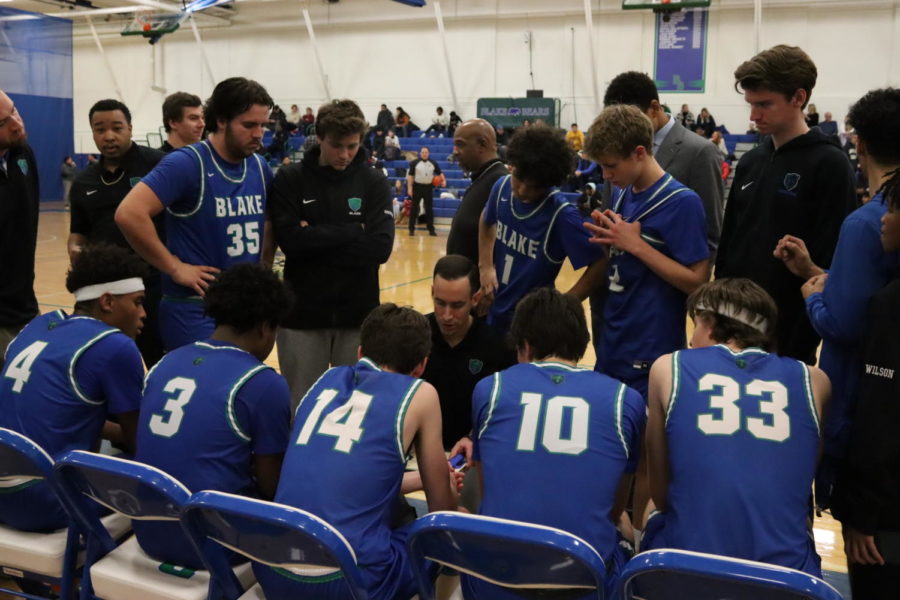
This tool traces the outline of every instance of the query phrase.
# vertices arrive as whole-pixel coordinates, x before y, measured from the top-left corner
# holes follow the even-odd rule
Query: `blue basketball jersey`
[[[169,154],[142,181],[152,189],[166,208],[166,243],[169,251],[184,263],[213,266],[223,270],[239,262],[257,262],[260,258],[266,207],[266,189],[271,177],[271,171],[263,159],[255,154],[236,164],[229,163],[217,155],[208,141],[203,141],[179,149]],[[166,295],[181,298],[196,296],[194,291],[176,284],[163,273],[163,291]]]
[[[645,394],[649,369],[655,359],[662,355],[685,347],[685,294],[666,282],[635,256],[612,247],[609,254],[608,291],[605,302],[603,328],[598,350],[596,370],[626,382]],[[636,194],[631,186],[619,192],[612,209],[628,222],[640,222],[642,238],[659,252],[683,265],[693,264],[709,257],[704,207],[697,194],[667,174],[649,188]]]
[[[589,243],[590,233],[582,226],[585,220],[574,205],[566,201],[555,188],[538,204],[526,204],[512,197],[511,176],[505,176],[495,183],[485,207],[485,223],[489,226],[496,223],[496,238],[493,257],[498,281],[498,288],[487,321],[501,332],[509,329],[517,302],[534,288],[552,287],[564,260],[567,256],[576,270],[591,264],[604,256],[603,246]]]
[[[422,381],[405,375],[382,371],[369,359],[364,358],[355,365],[335,367],[326,372],[302,399],[295,416],[290,446],[285,457],[275,501],[308,511],[326,520],[340,531],[354,550],[372,598],[393,598],[402,579],[411,582],[411,573],[406,572],[405,548],[393,542],[389,525],[392,507],[398,496],[407,458],[403,440],[404,419],[408,406]],[[324,597],[314,588],[305,588],[310,597]],[[318,582],[295,576],[298,583],[314,584]],[[265,574],[261,579],[266,590]]]
[[[0,382],[0,425],[29,437],[55,459],[70,450],[93,450],[98,447],[102,427],[108,416],[137,411],[140,403],[140,383],[143,376],[143,363],[134,341],[117,329],[91,317],[66,315],[62,310],[35,317],[9,345]],[[66,521],[63,511],[49,489],[34,481],[0,492],[0,520],[20,529],[39,530],[63,526]]]
[[[484,489],[479,514],[534,523],[561,529],[578,536],[590,544],[611,564],[617,548],[617,532],[610,516],[623,472],[634,472],[639,453],[639,445],[646,418],[645,403],[640,395],[619,382],[593,371],[552,362],[537,362],[516,365],[478,383],[473,394],[474,452],[483,469]],[[467,585],[482,592],[476,597],[499,597],[500,590],[472,578]]]
[[[816,467],[820,430],[807,365],[753,348],[738,353],[722,345],[673,353],[672,364],[673,381],[665,425],[670,473],[665,525],[660,538],[651,545],[698,551],[776,564],[821,576],[818,558],[807,523],[812,482]]]
[[[187,345],[167,354],[147,375],[139,418],[136,459],[165,471],[180,481],[191,491],[213,490],[259,497],[252,471],[252,456],[280,454],[286,450],[290,424],[290,395],[285,379],[247,352],[229,344],[212,340]],[[177,525],[148,522],[135,522],[135,531],[142,548],[154,558],[188,566],[199,566],[199,562],[185,538],[183,544],[172,544],[172,537],[182,535]]]

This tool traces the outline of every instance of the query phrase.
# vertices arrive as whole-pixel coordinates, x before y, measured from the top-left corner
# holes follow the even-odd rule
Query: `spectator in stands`
[[[411,130],[411,117],[402,107],[398,106],[396,109],[396,131],[399,133],[400,137],[409,137]]]
[[[818,125],[819,129],[827,135],[838,137],[838,126],[837,122],[833,120],[832,112],[824,112],[824,118]]]
[[[449,117],[444,113],[444,109],[439,105],[436,109],[436,113],[432,119],[432,123],[422,136],[429,135],[429,137],[443,137],[449,126]]]
[[[900,449],[898,431],[900,427],[898,372],[900,365],[900,280],[896,279],[875,294],[867,310],[863,335],[861,339],[859,363],[865,367],[855,394],[857,404],[851,429],[846,461],[838,477],[834,501],[834,514],[842,523],[852,593],[854,598],[889,598],[900,586],[900,555],[896,542],[900,533]],[[897,253],[900,249],[900,180],[896,172],[883,189],[887,211],[881,222],[881,243],[886,253]]]
[[[592,183],[587,183],[584,187],[576,203],[581,214],[585,217],[589,217],[593,211],[600,208],[599,197],[596,184]]]
[[[272,109],[269,116],[269,124],[266,126],[273,131],[275,130],[277,125],[280,124],[286,129],[283,124],[287,123],[287,118],[285,113],[281,107],[276,104]]]
[[[202,101],[198,96],[184,92],[176,92],[166,97],[162,106],[162,113],[164,128],[167,133],[167,139],[158,150],[168,153],[174,150],[201,141],[205,124],[204,119]]]
[[[503,146],[507,145],[509,141],[510,133],[505,129],[503,125],[497,126],[495,134],[496,138],[496,142],[498,146]]]
[[[683,127],[689,131],[694,131],[694,127],[695,119],[694,114],[690,110],[688,104],[683,104],[680,112],[676,117],[678,121]]]
[[[391,161],[400,159],[401,149],[399,138],[395,134],[393,129],[389,129],[383,141],[383,152],[384,160]]]
[[[298,105],[292,104],[289,111],[286,116],[286,121],[288,126],[288,130],[292,131],[300,129],[300,125],[302,114],[300,113]]]
[[[390,187],[383,172],[369,167],[360,146],[369,127],[359,106],[351,100],[333,100],[319,108],[315,127],[319,144],[305,153],[302,161],[279,169],[271,186],[270,207],[275,238],[285,255],[284,276],[295,292],[295,304],[278,333],[278,358],[281,369],[291,388],[294,407],[317,379],[330,366],[355,363],[359,341],[359,328],[366,314],[379,304],[379,267],[388,260],[393,247],[394,227]]]
[[[63,199],[65,207],[69,207],[70,199],[70,191],[74,180],[78,172],[77,166],[71,156],[66,156],[61,166],[61,177],[63,185]]]
[[[710,142],[716,147],[722,161],[730,160],[734,155],[730,156],[725,143],[723,135],[719,130],[715,130],[710,138]]]
[[[67,243],[68,256],[73,260],[86,244],[106,243],[131,250],[130,246],[114,219],[118,207],[138,182],[155,168],[165,155],[161,151],[136,144],[132,138],[131,113],[126,105],[114,98],[97,101],[89,110],[89,120],[94,142],[101,153],[101,160],[89,165],[77,175],[70,193],[71,210],[70,231]],[[164,350],[160,335],[159,318],[162,284],[158,270],[152,268],[145,281],[146,295],[143,305],[148,315],[143,329],[136,342],[147,367],[151,367],[162,357]],[[151,223],[151,229],[161,237],[164,226],[163,216],[159,215]]]
[[[86,155],[86,160],[88,164],[92,164],[97,162],[97,158],[94,154],[90,153]]]
[[[284,157],[287,150],[287,141],[289,133],[286,126],[288,122],[279,120],[275,122],[275,127],[272,140],[268,146],[264,150],[264,154],[270,159],[279,161]]]
[[[735,72],[735,79],[750,107],[750,117],[756,123],[760,133],[768,136],[760,145],[743,155],[736,168],[726,210],[719,253],[716,263],[716,277],[746,277],[762,286],[777,303],[780,318],[775,334],[779,353],[814,365],[819,338],[807,317],[801,287],[803,280],[797,277],[779,260],[772,255],[772,243],[789,233],[804,239],[813,262],[826,269],[830,264],[841,224],[855,204],[855,187],[849,161],[835,139],[806,124],[803,110],[816,83],[817,69],[810,57],[799,47],[779,45],[762,52],[740,65]]]
[[[509,173],[499,157],[494,128],[487,121],[480,119],[472,119],[459,126],[454,134],[453,154],[461,167],[471,179],[471,184],[465,193],[453,219],[447,243],[447,254],[458,254],[466,257],[476,265],[478,260],[478,224],[486,202],[494,184],[499,178]]]
[[[579,190],[590,182],[602,182],[602,174],[596,162],[592,160],[582,153],[577,154],[577,160],[574,173],[571,182],[572,189]]]
[[[580,152],[584,144],[584,133],[579,130],[577,123],[572,123],[569,131],[566,132],[565,139],[575,153]]]
[[[696,122],[695,127],[696,132],[706,138],[711,138],[712,134],[716,129],[716,124],[715,120],[706,108],[702,108],[699,116]]]
[[[703,285],[689,297],[686,307],[695,325],[689,349],[660,356],[651,367],[646,442],[653,501],[660,512],[650,516],[640,549],[672,548],[771,563],[822,577],[820,561],[811,532],[809,497],[820,441],[819,423],[829,399],[830,388],[827,376],[820,370],[774,354],[774,334],[778,314],[774,301],[762,288],[747,279],[720,279]]]
[[[447,130],[448,135],[452,137],[456,130],[458,126],[462,123],[462,119],[455,111],[451,111],[449,119],[448,132]]]
[[[823,341],[819,363],[832,382],[833,400],[824,429],[825,439],[821,476],[817,481],[816,500],[822,508],[828,507],[829,485],[833,471],[844,455],[852,417],[857,384],[864,367],[859,360],[861,349],[859,342],[863,331],[865,310],[872,296],[892,279],[894,271],[900,263],[897,253],[884,254],[880,238],[881,219],[887,211],[880,189],[900,167],[900,148],[896,145],[900,135],[900,89],[873,90],[850,107],[849,118],[859,136],[858,151],[859,161],[877,193],[872,201],[855,210],[842,223],[830,269],[827,273],[812,261],[803,239],[790,235],[784,236],[775,248],[775,256],[783,261],[791,273],[807,282],[801,288],[810,322]]]
[[[212,490],[264,499],[274,498],[284,453],[289,442],[291,393],[285,380],[276,370],[263,364],[273,348],[279,323],[290,309],[291,295],[283,281],[267,266],[242,262],[218,274],[204,297],[205,312],[215,320],[215,329],[210,338],[192,343],[167,353],[145,380],[138,419],[136,460],[167,472],[192,491]],[[134,521],[134,531],[142,550],[153,559],[195,569],[204,566],[177,522]]]
[[[813,127],[819,125],[819,115],[816,109],[815,104],[809,103],[807,111],[805,118],[806,123],[808,127]]]
[[[305,112],[300,119],[301,134],[306,135],[311,135],[311,128],[313,128],[315,123],[315,115],[311,107],[306,107]]]
[[[574,154],[562,136],[552,128],[535,126],[517,131],[511,140],[508,151],[511,174],[494,185],[483,212],[479,226],[479,264],[483,293],[492,301],[487,321],[502,331],[508,331],[517,302],[534,288],[554,285],[563,262],[568,258],[573,269],[580,272],[580,276],[567,292],[582,301],[600,283],[606,272],[606,254],[602,247],[591,243],[582,218],[575,206],[567,201],[556,189],[570,174]]]
[[[577,596],[614,598],[620,571],[631,554],[620,545],[615,521],[626,506],[632,475],[637,463],[645,419],[645,403],[637,392],[610,378],[577,366],[590,341],[583,309],[578,299],[546,287],[533,290],[518,303],[511,329],[520,363],[477,383],[472,399],[474,430],[473,458],[479,463],[485,494],[478,513],[489,517],[520,520],[567,531],[585,541],[601,555],[606,565],[604,579],[605,593]],[[464,574],[460,582],[466,598],[514,599],[523,598],[512,591]],[[549,593],[546,597],[576,597]]]
[[[410,162],[407,178],[408,184],[408,194],[413,202],[413,208],[410,219],[409,228],[409,235],[414,236],[420,202],[423,206],[426,225],[430,236],[437,236],[434,226],[433,203],[434,181],[436,177],[442,176],[441,169],[434,160],[430,159],[430,150],[426,147],[421,147],[418,158]]]

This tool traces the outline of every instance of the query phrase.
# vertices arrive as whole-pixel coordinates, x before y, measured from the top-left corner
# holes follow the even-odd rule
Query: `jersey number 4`
[[[359,441],[363,433],[362,423],[374,396],[354,390],[347,402],[330,412],[322,420],[322,413],[328,404],[332,402],[339,392],[334,389],[326,389],[321,392],[317,398],[316,403],[303,425],[296,442],[297,445],[306,445],[309,441],[314,432],[318,434],[336,437],[334,450],[346,453],[351,451],[355,442]]]
[[[13,380],[12,392],[20,393],[30,377],[32,365],[39,355],[47,346],[47,342],[39,341],[35,341],[23,350],[12,359],[9,364],[4,375],[5,377]]]
[[[759,398],[759,410],[762,414],[771,416],[769,424],[763,418],[745,417],[746,428],[755,438],[781,442],[790,438],[790,419],[785,410],[788,404],[788,392],[785,386],[779,382],[755,379],[744,387],[744,395]],[[732,378],[717,374],[706,374],[699,381],[699,392],[711,392],[718,389],[719,395],[710,395],[710,408],[718,409],[722,416],[706,413],[697,416],[697,427],[704,433],[710,435],[734,435],[741,427],[741,418],[740,409],[736,404],[741,395],[740,384]]]

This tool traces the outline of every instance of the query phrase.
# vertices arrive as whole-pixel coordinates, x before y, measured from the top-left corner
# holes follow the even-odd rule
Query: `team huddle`
[[[0,426],[24,434],[56,458],[73,449],[98,451],[103,438],[132,459],[162,469],[193,491],[216,490],[269,500],[306,510],[336,527],[354,550],[370,598],[412,598],[417,590],[405,544],[410,523],[403,495],[424,489],[429,511],[469,508],[487,516],[539,524],[573,533],[594,547],[607,563],[606,593],[617,590],[618,574],[636,549],[677,548],[771,563],[823,576],[811,533],[811,495],[832,387],[824,371],[805,362],[808,347],[787,353],[782,301],[752,264],[743,277],[733,252],[750,233],[727,214],[721,237],[708,199],[660,166],[654,108],[611,100],[587,131],[584,151],[604,172],[606,204],[587,219],[557,191],[573,165],[574,153],[555,131],[538,125],[514,134],[507,149],[508,173],[495,171],[467,235],[474,243],[466,254],[452,250],[433,267],[434,315],[378,300],[378,269],[390,256],[394,229],[387,178],[367,164],[360,146],[368,128],[359,106],[347,99],[322,106],[315,122],[318,145],[299,162],[273,173],[257,152],[273,101],[259,83],[234,77],[218,84],[203,110],[208,137],[153,158],[146,174],[130,177],[136,157],[115,164],[129,183],[99,218],[116,234],[105,238],[74,215],[118,181],[115,169],[73,188],[73,231],[66,287],[76,300],[71,314],[58,310],[33,318],[9,344],[0,378]],[[67,517],[48,485],[36,483],[0,495],[0,522],[29,532],[65,528]],[[345,582],[254,563],[255,575],[269,598],[346,598]],[[176,522],[134,521],[134,531],[142,551],[155,560],[195,569],[204,566]],[[497,164],[492,157],[472,164],[464,146],[496,149],[492,128],[477,120],[459,126],[455,151],[475,181]],[[91,125],[114,145],[131,120],[121,102],[101,101],[90,112]],[[742,90],[805,106],[810,90],[780,91],[753,74],[736,75]],[[466,598],[515,598],[519,595],[464,573],[460,582]],[[767,257],[781,268],[798,269],[800,246],[777,235]],[[565,259],[580,273],[565,294],[554,287]],[[284,280],[271,269],[277,246],[285,254]],[[598,357],[593,369],[579,365],[592,340]],[[473,475],[463,476],[447,455],[464,457]],[[264,364],[277,342],[281,373]],[[593,336],[582,304],[591,298]],[[445,377],[453,359],[464,377]],[[694,324],[689,342],[684,332],[688,316]],[[406,470],[413,454],[418,470]]]

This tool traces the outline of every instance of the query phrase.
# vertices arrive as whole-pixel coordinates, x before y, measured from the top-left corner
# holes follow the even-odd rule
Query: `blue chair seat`
[[[717,600],[723,598],[731,600],[842,600],[841,595],[826,582],[803,572],[774,565],[713,555],[672,549],[659,549],[641,553],[631,559],[621,574],[621,600],[630,600],[635,597],[651,600]]]
[[[434,586],[427,573],[420,566],[428,559],[496,585],[511,588],[524,597],[557,597],[566,590],[582,595],[593,594],[601,600],[604,596],[605,563],[599,553],[582,539],[559,529],[509,520],[444,511],[427,514],[415,522],[411,528],[407,542],[411,563],[414,567],[421,597],[425,600],[434,598]]]

